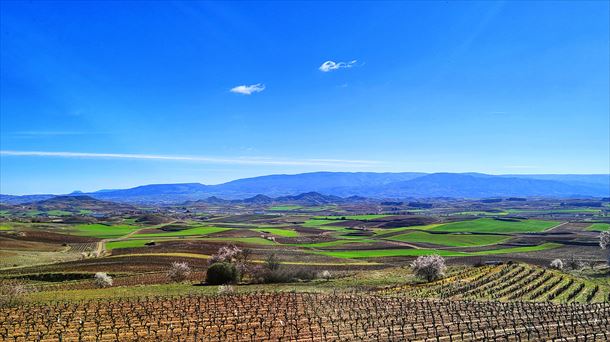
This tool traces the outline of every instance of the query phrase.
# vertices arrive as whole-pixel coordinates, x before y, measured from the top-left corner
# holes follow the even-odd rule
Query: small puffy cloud
[[[265,85],[260,83],[256,83],[258,84],[248,85],[240,85],[230,89],[231,92],[241,94],[247,95],[251,95],[253,93],[261,92],[265,89]]]
[[[319,68],[319,70],[323,72],[327,72],[343,68],[350,68],[354,66],[356,64],[357,60],[353,60],[348,62],[338,62],[330,61],[331,60],[324,62]]]

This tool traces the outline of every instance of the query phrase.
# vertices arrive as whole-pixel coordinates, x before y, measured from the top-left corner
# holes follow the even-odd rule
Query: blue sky
[[[316,171],[393,171],[519,173],[610,173],[609,43],[608,2],[472,2],[310,3],[250,2],[212,3],[160,2],[3,2],[0,6],[0,144],[0,193],[56,193],[127,187],[150,183],[197,182],[212,184],[249,176]]]

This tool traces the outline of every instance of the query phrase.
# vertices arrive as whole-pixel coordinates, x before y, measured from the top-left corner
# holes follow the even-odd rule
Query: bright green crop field
[[[429,243],[446,246],[459,247],[481,246],[486,245],[497,244],[509,239],[509,237],[500,235],[465,234],[434,234],[421,231],[415,231],[398,235],[387,238],[390,240],[406,242],[414,242]]]
[[[121,237],[139,229],[142,227],[127,225],[114,225],[110,226],[101,224],[82,224],[71,227],[74,235],[85,236],[100,238],[116,238]]]
[[[547,243],[539,245],[533,246],[515,247],[491,250],[472,252],[464,252],[433,249],[396,249],[374,250],[333,251],[317,251],[311,253],[315,253],[338,258],[365,258],[386,257],[409,256],[416,256],[437,254],[441,256],[449,257],[456,256],[471,256],[490,255],[516,253],[532,252],[550,249],[559,247],[562,244],[550,243]]]
[[[610,224],[608,223],[595,223],[586,228],[588,229],[586,230],[593,231],[605,231],[610,230]]]
[[[540,232],[549,229],[561,223],[555,221],[533,220],[509,221],[490,219],[492,218],[482,218],[477,220],[457,222],[439,225],[432,228],[431,231],[460,232],[502,233],[536,232]]]
[[[256,228],[250,230],[256,231],[262,233],[266,233],[284,237],[296,237],[300,235],[295,231],[290,229],[274,228]]]

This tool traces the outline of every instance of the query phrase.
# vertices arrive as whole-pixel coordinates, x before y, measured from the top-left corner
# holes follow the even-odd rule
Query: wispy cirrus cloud
[[[324,72],[328,72],[344,68],[350,68],[356,65],[357,61],[358,60],[354,60],[347,62],[335,62],[331,60],[324,62],[319,68],[320,71]]]
[[[380,165],[379,161],[363,160],[325,159],[289,159],[262,157],[218,157],[196,156],[167,155],[145,154],[105,153],[75,152],[22,151],[6,150],[1,150],[0,156],[11,157],[45,157],[68,158],[109,159],[145,160],[162,161],[180,161],[217,164],[256,165],[298,166],[327,166],[338,167],[345,166],[347,167]]]
[[[261,92],[265,89],[265,85],[261,83],[256,83],[258,84],[248,85],[241,85],[234,87],[230,90],[231,92],[246,95],[250,95],[254,93]]]

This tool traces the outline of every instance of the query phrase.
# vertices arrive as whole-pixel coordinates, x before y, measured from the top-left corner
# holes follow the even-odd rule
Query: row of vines
[[[610,341],[610,303],[576,304],[561,304],[530,302],[518,302],[407,299],[400,297],[356,294],[252,293],[211,296],[147,297],[124,299],[30,304],[0,308],[0,339],[7,341],[291,341],[393,341],[426,340],[434,341],[489,340],[511,341],[564,339],[573,340]]]
[[[509,264],[511,265],[488,266],[473,268],[466,268],[459,272],[455,272],[440,280],[435,282],[397,287],[383,292],[398,294],[418,298],[463,299],[477,300],[524,301],[549,301],[559,303],[588,303],[610,301],[610,287],[604,287],[594,284],[586,283],[584,279],[580,279],[561,272],[524,264]]]

